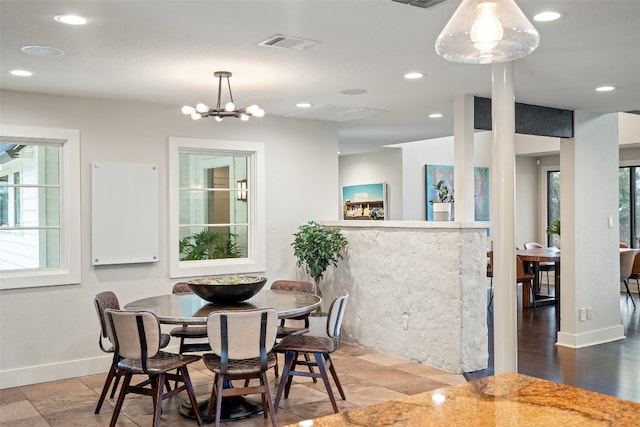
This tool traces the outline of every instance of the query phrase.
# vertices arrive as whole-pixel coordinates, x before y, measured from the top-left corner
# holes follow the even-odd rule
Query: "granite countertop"
[[[640,425],[640,404],[593,392],[515,373],[505,373],[459,385],[439,389],[367,407],[357,408],[344,412],[294,424],[291,427],[410,426],[546,426],[579,427],[598,426],[612,426],[619,427]]]

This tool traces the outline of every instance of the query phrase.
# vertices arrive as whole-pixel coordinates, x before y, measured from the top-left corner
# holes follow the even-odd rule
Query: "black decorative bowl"
[[[228,304],[237,303],[249,299],[259,292],[265,285],[267,278],[256,276],[231,275],[229,276],[212,276],[207,278],[197,279],[187,282],[189,286],[196,295],[210,302],[224,304]]]

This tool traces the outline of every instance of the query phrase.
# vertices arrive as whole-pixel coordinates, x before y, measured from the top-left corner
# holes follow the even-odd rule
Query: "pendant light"
[[[539,34],[513,0],[463,0],[436,40],[435,49],[438,54],[449,61],[456,62],[478,64],[487,64],[511,61],[526,56],[535,50],[539,44]]]

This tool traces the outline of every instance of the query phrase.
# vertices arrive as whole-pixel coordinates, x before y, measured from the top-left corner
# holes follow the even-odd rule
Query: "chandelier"
[[[210,107],[203,103],[198,103],[195,107],[187,106],[183,106],[181,110],[183,114],[188,115],[194,120],[198,120],[203,117],[213,117],[216,121],[220,122],[226,117],[234,117],[246,121],[252,116],[257,117],[264,117],[265,111],[255,104],[239,110],[234,103],[229,80],[233,73],[226,71],[215,71],[214,76],[218,78],[218,90],[217,103],[215,108]],[[222,79],[226,79],[229,92],[230,101],[223,106],[221,102],[222,88]]]
[[[435,49],[438,54],[449,61],[465,63],[487,64],[511,61],[528,55],[538,47],[539,41],[539,34],[513,0],[463,0],[449,21],[436,40]]]

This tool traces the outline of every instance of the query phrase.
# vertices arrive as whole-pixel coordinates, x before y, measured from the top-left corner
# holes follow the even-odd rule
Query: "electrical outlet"
[[[587,307],[586,310],[586,316],[587,320],[591,320],[592,316],[592,307]]]
[[[613,228],[613,219],[612,217],[608,217],[608,228]]]
[[[579,320],[582,321],[586,321],[587,319],[587,312],[586,308],[580,308],[579,311]]]

